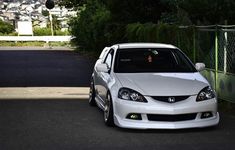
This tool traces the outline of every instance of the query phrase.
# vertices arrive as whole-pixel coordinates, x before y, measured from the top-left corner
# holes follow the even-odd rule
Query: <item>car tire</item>
[[[111,127],[114,126],[113,112],[113,108],[112,99],[110,93],[108,93],[106,97],[104,112],[104,120],[106,125]]]
[[[92,78],[90,85],[89,99],[89,105],[92,106],[96,106],[96,102],[95,99],[96,95],[94,86],[94,82]]]

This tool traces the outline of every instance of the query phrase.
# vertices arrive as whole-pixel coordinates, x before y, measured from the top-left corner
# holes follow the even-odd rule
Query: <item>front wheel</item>
[[[89,105],[92,106],[96,106],[95,97],[95,93],[94,82],[92,79],[90,85],[89,98]]]
[[[106,99],[104,110],[104,120],[106,125],[109,126],[114,126],[113,111],[113,107],[111,95],[108,93]]]

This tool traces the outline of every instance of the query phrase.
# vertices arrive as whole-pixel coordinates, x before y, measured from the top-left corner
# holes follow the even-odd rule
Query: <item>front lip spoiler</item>
[[[134,121],[125,119],[121,119],[116,116],[114,116],[114,121],[117,126],[122,128],[137,129],[179,129],[198,128],[203,128],[208,127],[215,126],[219,124],[220,116],[218,112],[216,113],[218,114],[214,117],[209,119],[201,120],[184,121],[176,122],[166,122],[148,121],[149,122]]]

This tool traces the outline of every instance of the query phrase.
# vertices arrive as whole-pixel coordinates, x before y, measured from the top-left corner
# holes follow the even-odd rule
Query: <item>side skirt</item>
[[[95,100],[97,104],[97,105],[100,109],[104,111],[104,102],[102,98],[98,95],[96,95]]]

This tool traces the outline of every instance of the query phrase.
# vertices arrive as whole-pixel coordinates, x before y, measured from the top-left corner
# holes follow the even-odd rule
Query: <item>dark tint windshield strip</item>
[[[117,50],[117,51],[114,68],[114,72],[117,73],[136,73],[155,72],[196,72],[195,68],[186,56],[178,50],[177,49],[157,48],[143,48],[135,49],[137,48],[133,49],[121,49]]]

